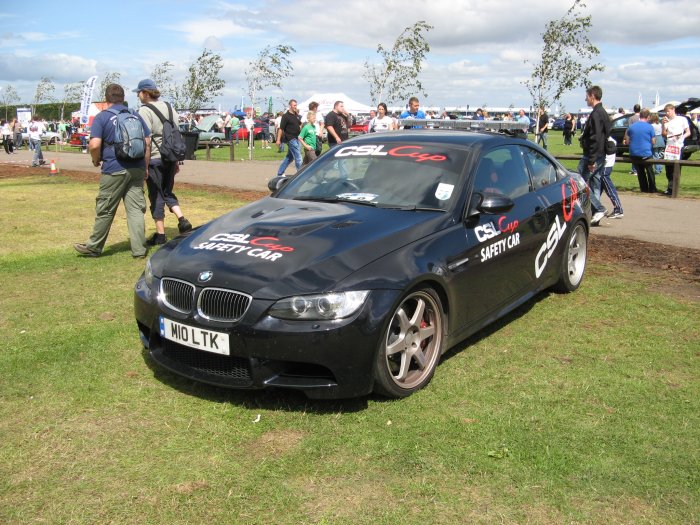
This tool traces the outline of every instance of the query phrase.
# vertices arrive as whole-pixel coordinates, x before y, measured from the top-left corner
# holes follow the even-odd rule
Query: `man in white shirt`
[[[34,151],[32,163],[32,166],[38,166],[46,164],[41,149],[41,136],[46,130],[42,121],[35,115],[29,124],[28,128],[28,132],[30,147]]]
[[[684,143],[686,137],[690,136],[690,130],[688,120],[684,117],[676,114],[675,106],[672,104],[667,104],[664,108],[666,113],[662,120],[662,134],[666,141],[666,148],[664,158],[669,159],[680,159]],[[673,173],[674,169],[674,165],[666,165],[666,174],[668,182],[668,186],[664,194],[668,196],[672,194]]]

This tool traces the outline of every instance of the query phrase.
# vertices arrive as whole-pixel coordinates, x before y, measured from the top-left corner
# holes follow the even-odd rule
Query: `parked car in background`
[[[41,135],[41,139],[42,143],[54,145],[60,141],[60,134],[55,132],[47,131]],[[24,144],[28,143],[29,137],[28,132],[24,131],[22,133],[22,137]]]
[[[89,132],[75,132],[71,134],[71,135],[68,141],[70,145],[86,147],[88,143],[89,139]]]
[[[154,362],[180,376],[223,387],[245,389],[294,388],[313,398],[348,398],[375,392],[395,399],[407,396],[429,384],[443,354],[474,333],[527,302],[552,287],[563,293],[576,290],[584,278],[591,206],[585,181],[533,142],[498,133],[422,130],[364,134],[342,143],[292,177],[275,177],[268,183],[273,195],[232,211],[166,243],[149,260],[134,289],[135,316],[141,340]]]
[[[225,133],[221,131],[215,131],[214,129],[217,122],[220,118],[218,115],[210,115],[201,119],[190,131],[195,132],[199,134],[199,139],[200,147],[204,148],[206,145],[201,144],[201,141],[212,141],[212,147],[219,147],[220,143],[225,140]]]
[[[350,136],[355,135],[368,133],[369,129],[369,125],[372,119],[368,119],[359,121],[349,127],[349,132]]]
[[[555,119],[551,126],[552,131],[553,130],[562,130],[563,132],[565,122],[565,118],[559,118]]]
[[[239,129],[234,135],[234,140],[237,136],[238,141],[248,141],[249,136],[249,132],[248,128],[244,125],[244,121],[242,119],[240,122],[241,127]],[[263,126],[262,122],[258,119],[254,119],[253,135],[256,140],[264,139]]]

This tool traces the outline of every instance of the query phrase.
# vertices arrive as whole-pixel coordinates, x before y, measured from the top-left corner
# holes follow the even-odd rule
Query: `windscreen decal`
[[[295,251],[294,247],[284,245],[280,243],[278,238],[270,236],[253,237],[249,234],[233,233],[219,233],[214,235],[207,240],[192,247],[196,250],[214,251],[245,255],[273,262],[282,259],[284,255]]]
[[[377,194],[369,193],[343,193],[337,195],[337,198],[347,200],[352,200],[366,202],[372,202],[376,200],[378,196]]]
[[[428,161],[437,162],[442,162],[447,160],[447,155],[431,152],[427,152],[423,146],[411,145],[404,145],[385,150],[387,146],[383,145],[362,145],[360,146],[348,146],[337,148],[334,152],[334,157],[367,156],[382,156],[405,157],[416,162],[424,162]]]
[[[441,201],[449,200],[452,194],[454,189],[454,185],[445,183],[439,183],[437,188],[435,192],[435,198]]]

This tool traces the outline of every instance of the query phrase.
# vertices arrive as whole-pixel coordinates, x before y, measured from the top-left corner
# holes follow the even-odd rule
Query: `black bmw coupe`
[[[271,180],[272,195],[220,217],[164,245],[151,257],[135,287],[135,313],[141,340],[155,362],[179,375],[222,387],[249,389],[279,387],[299,389],[312,398],[348,398],[375,392],[394,398],[407,396],[429,384],[444,351],[549,287],[568,293],[580,287],[586,266],[590,211],[589,193],[585,182],[532,142],[500,133],[415,129],[363,135],[335,147],[295,176]]]

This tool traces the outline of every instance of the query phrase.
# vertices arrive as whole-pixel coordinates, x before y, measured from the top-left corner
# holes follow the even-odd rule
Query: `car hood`
[[[441,229],[448,220],[448,214],[440,212],[406,211],[376,208],[357,204],[295,201],[269,197],[227,214],[195,230],[188,236],[161,249],[153,258],[152,262],[156,275],[172,277],[199,284],[207,277],[206,286],[234,289],[262,299],[273,299],[298,294],[331,291],[347,276],[371,262],[407,244]],[[387,268],[387,274],[391,275],[392,268]]]

